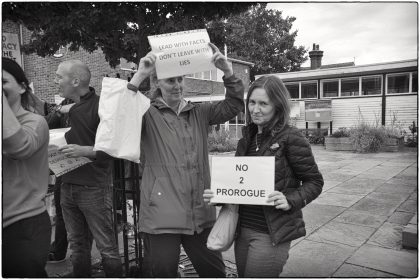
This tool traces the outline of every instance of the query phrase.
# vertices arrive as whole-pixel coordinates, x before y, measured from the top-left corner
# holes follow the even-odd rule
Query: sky
[[[344,2],[336,2],[324,3],[316,2],[304,3],[300,2],[288,3],[269,3],[266,8],[282,11],[283,18],[290,17],[296,17],[291,31],[298,30],[294,46],[303,46],[310,51],[314,43],[318,44],[320,50],[324,51],[322,61],[322,65],[354,61],[356,65],[361,65],[411,59],[416,59],[418,52],[418,8],[416,2],[394,2],[358,2],[354,3]],[[310,66],[310,58],[301,66]]]

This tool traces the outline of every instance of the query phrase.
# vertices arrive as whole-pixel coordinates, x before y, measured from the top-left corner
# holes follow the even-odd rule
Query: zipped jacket
[[[301,209],[321,194],[324,182],[323,178],[317,167],[309,142],[301,133],[298,129],[287,125],[287,126],[278,132],[272,131],[263,131],[263,142],[258,152],[260,156],[275,156],[275,190],[282,192],[291,206],[290,210],[286,211],[278,209],[272,206],[263,206],[263,211],[268,227],[273,246],[279,243],[293,240],[306,235],[305,225],[303,218]],[[247,125],[243,130],[243,138],[239,140],[237,149],[236,156],[245,156],[252,138],[258,131],[256,124]]]
[[[234,75],[224,80],[226,91],[225,100],[211,103],[195,104],[188,102],[178,114],[159,99],[154,100],[143,118],[143,127],[141,144],[145,162],[141,185],[140,220],[140,231],[153,234],[171,233],[188,234],[200,233],[204,229],[213,226],[216,218],[215,207],[204,203],[203,198],[204,189],[210,188],[210,175],[207,142],[209,126],[225,122],[236,116],[244,107],[243,99],[244,93],[244,87],[242,81]]]

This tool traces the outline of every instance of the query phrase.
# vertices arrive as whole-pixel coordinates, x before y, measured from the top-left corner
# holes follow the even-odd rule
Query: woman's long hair
[[[38,113],[37,110],[40,100],[34,95],[24,72],[20,65],[15,61],[9,58],[2,57],[2,69],[10,74],[15,78],[16,82],[20,84],[25,88],[25,92],[21,96],[21,105],[25,110]]]
[[[264,130],[269,131],[273,133],[277,132],[281,130],[289,123],[290,117],[290,95],[287,89],[281,79],[275,76],[271,75],[261,77],[252,83],[248,91],[246,103],[246,120],[248,125],[252,123],[252,121],[248,107],[250,98],[252,94],[255,89],[260,88],[265,90],[270,100],[273,104],[275,109],[275,113],[273,117],[268,124],[264,126]]]

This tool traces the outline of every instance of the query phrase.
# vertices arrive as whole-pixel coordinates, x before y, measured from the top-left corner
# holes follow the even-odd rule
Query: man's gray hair
[[[67,65],[68,65],[68,69],[69,73],[73,78],[77,78],[79,79],[82,86],[89,86],[91,75],[90,71],[87,65],[83,62],[79,60],[68,60],[61,63]]]

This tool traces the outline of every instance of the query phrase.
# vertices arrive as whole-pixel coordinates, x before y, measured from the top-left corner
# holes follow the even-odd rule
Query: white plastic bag
[[[208,237],[207,242],[207,248],[211,250],[218,251],[225,251],[229,249],[233,243],[234,239],[239,216],[238,211],[239,205],[230,204],[226,204],[222,206],[216,221]]]
[[[140,162],[140,145],[142,122],[142,117],[150,106],[150,100],[145,96],[139,92],[135,93],[127,88],[127,81],[121,79],[105,77],[102,82],[102,89],[100,97],[98,113],[100,118],[100,123],[97,130],[94,148],[94,150],[101,150],[114,157],[124,159],[138,163]]]

